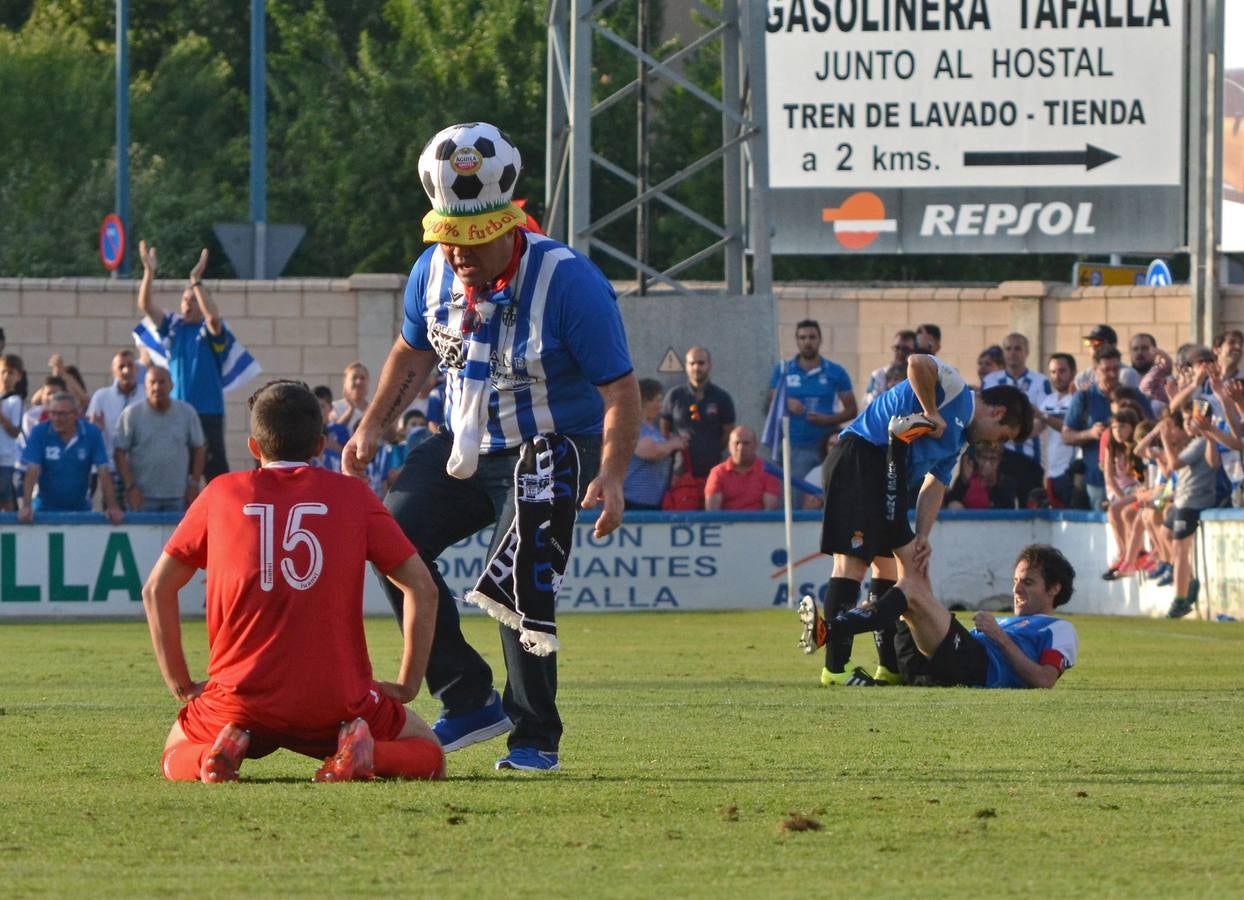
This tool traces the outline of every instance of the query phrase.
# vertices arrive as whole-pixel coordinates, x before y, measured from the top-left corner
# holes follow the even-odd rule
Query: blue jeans
[[[458,715],[480,709],[491,695],[493,684],[491,668],[462,635],[458,606],[435,561],[446,548],[494,524],[487,559],[491,556],[515,517],[514,470],[519,458],[516,450],[502,454],[481,455],[476,473],[468,479],[455,479],[444,470],[452,448],[452,437],[444,430],[412,449],[384,502],[431,571],[439,596],[435,633],[426,678],[429,691],[440,700],[446,715]],[[557,677],[555,653],[543,658],[521,649],[517,631],[501,624],[499,628],[507,674],[502,704],[515,726],[508,745],[557,752],[563,728],[556,706]],[[580,456],[580,494],[598,472],[601,443],[600,435],[572,436]],[[381,581],[400,624],[402,612],[402,594],[386,580]]]

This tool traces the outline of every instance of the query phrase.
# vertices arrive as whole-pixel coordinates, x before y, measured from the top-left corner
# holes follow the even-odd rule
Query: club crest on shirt
[[[465,347],[462,334],[456,330],[437,322],[430,322],[427,331],[429,340],[435,352],[445,366],[451,369],[460,370],[465,367],[466,359]]]

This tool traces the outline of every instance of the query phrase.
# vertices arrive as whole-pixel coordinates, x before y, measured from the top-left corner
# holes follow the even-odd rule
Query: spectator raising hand
[[[152,296],[152,285],[158,266],[156,247],[139,242],[139,252],[144,268],[136,305],[144,320],[136,331],[153,363],[167,369],[173,385],[172,399],[188,402],[198,413],[206,442],[206,475],[208,479],[228,471],[224,439],[224,391],[245,382],[260,372],[260,368],[230,332],[202,281],[208,260],[208,251],[204,248],[190,272],[187,286],[182,290],[179,313],[167,312],[155,303]]]

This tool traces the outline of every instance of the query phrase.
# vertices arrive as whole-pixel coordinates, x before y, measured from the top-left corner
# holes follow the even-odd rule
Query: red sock
[[[165,750],[162,759],[162,767],[165,778],[172,781],[198,781],[203,760],[213,746],[209,743],[193,743],[189,741],[181,741],[170,746]]]
[[[397,777],[409,779],[438,780],[445,778],[444,752],[439,744],[428,739],[411,738],[398,741],[377,741],[374,746],[373,762],[375,775],[381,777]]]

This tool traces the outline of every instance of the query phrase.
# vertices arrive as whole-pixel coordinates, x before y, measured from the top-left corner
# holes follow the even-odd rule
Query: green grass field
[[[446,783],[310,784],[315,762],[284,752],[245,765],[239,785],[168,784],[158,774],[159,751],[177,706],[162,687],[143,623],[0,624],[0,893],[6,897],[198,895],[615,896],[832,896],[959,895],[1239,896],[1244,890],[1244,625],[1080,617],[1081,661],[1051,692],[818,687],[819,663],[795,651],[796,627],[789,612],[581,615],[563,617],[560,701],[567,728],[558,775],[501,774],[491,770],[503,739],[451,754]],[[400,643],[389,620],[373,620],[368,631],[378,674],[392,676]],[[493,622],[474,616],[465,627],[500,672]],[[193,670],[201,674],[207,648],[203,624],[185,627]],[[822,826],[800,832],[783,826],[794,812]],[[436,704],[422,695],[414,705],[430,719]],[[855,656],[871,663],[874,651],[864,638]]]

